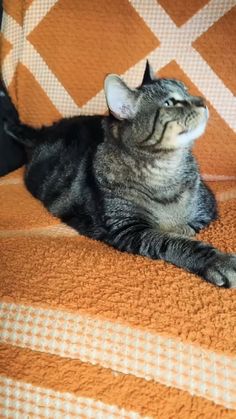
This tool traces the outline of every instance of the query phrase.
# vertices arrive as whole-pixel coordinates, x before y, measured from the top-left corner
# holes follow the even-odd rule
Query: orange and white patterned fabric
[[[82,237],[53,217],[27,192],[23,184],[23,173],[22,169],[0,179],[0,417],[27,418],[182,418],[235,418],[236,400],[236,294],[234,290],[216,289],[190,274],[167,264],[118,252],[100,243]],[[106,109],[102,88],[105,75],[110,72],[119,74],[132,86],[139,85],[147,58],[158,75],[182,79],[193,92],[206,97],[210,111],[210,119],[206,134],[194,147],[203,173],[215,192],[219,203],[220,220],[198,236],[225,251],[236,252],[236,167],[235,38],[236,0],[98,0],[5,0],[1,39],[1,68],[3,77],[23,121],[35,125],[49,124],[65,115],[104,113]]]

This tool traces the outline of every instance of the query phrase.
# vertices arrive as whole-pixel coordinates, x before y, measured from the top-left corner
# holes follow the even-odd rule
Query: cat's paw
[[[231,288],[236,288],[236,254],[218,253],[216,259],[205,269],[204,276],[206,280],[220,287]]]

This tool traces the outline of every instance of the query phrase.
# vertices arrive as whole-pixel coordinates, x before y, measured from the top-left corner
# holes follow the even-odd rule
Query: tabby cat
[[[217,217],[216,201],[213,194],[202,180],[196,161],[191,151],[194,140],[203,134],[208,120],[208,110],[202,98],[191,95],[183,83],[177,80],[164,78],[154,79],[148,62],[141,86],[132,90],[116,75],[111,74],[106,77],[104,87],[106,99],[109,110],[109,116],[78,116],[63,119],[53,125],[37,129],[20,123],[15,109],[6,119],[5,130],[26,146],[29,161],[26,166],[25,183],[32,195],[41,201],[50,212],[82,234],[104,242],[120,250],[156,259],[162,259],[195,274],[220,287],[236,287],[236,255],[223,253],[208,244],[192,239],[193,236]]]

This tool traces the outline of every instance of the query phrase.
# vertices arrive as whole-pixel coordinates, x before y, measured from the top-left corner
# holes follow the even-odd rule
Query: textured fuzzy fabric
[[[194,276],[161,261],[153,261],[119,252],[105,245],[80,236],[53,217],[28,193],[23,184],[23,168],[0,180],[0,417],[41,417],[138,418],[142,417],[167,418],[235,418],[236,378],[236,298],[235,290],[217,289]],[[5,0],[1,56],[3,77],[23,120],[34,125],[47,124],[65,115],[105,112],[105,102],[101,90],[105,73],[118,72],[131,85],[139,84],[147,56],[156,72],[163,76],[182,79],[196,93],[206,96],[211,114],[205,136],[197,143],[195,150],[205,177],[216,194],[221,218],[198,236],[225,251],[236,252],[236,172],[235,111],[233,97],[236,82],[233,76],[232,31],[235,14],[234,1],[222,2],[201,0],[183,1],[113,1],[53,0],[46,2],[38,0]],[[176,32],[180,38],[178,47]]]

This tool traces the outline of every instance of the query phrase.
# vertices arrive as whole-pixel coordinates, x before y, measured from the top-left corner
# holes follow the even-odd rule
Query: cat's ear
[[[137,109],[137,92],[131,89],[123,82],[119,76],[113,74],[109,74],[105,79],[104,86],[105,95],[108,107],[110,111],[114,117],[121,120],[124,119],[131,119],[135,116]]]
[[[154,72],[151,66],[150,65],[149,61],[147,60],[142,82],[141,85],[148,84],[152,82],[152,81],[156,79],[155,78]]]

